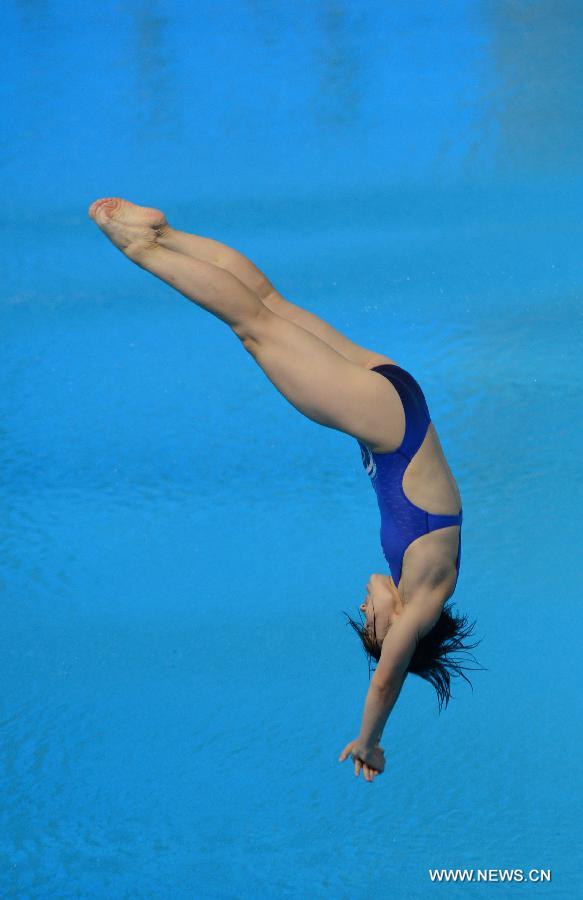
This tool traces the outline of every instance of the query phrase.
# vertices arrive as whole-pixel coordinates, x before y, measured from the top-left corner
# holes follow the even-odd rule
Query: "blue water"
[[[267,0],[190,4],[172,0],[85,3],[6,0],[1,31],[4,121],[0,152],[3,194],[0,409],[2,418],[1,837],[0,893],[3,898],[379,898],[581,896],[579,640],[583,607],[580,561],[582,343],[581,201],[582,7],[570,2],[271,2]],[[464,501],[464,553],[455,599],[483,637],[473,692],[463,683],[441,717],[431,687],[411,675],[384,732],[387,772],[370,785],[336,759],[358,732],[368,681],[366,660],[342,610],[355,614],[371,571],[387,572],[378,540],[378,510],[354,440],[301,418],[275,390],[225,326],[122,258],[85,217],[90,201],[110,194],[161,207],[177,227],[220,239],[250,255],[285,296],[320,315],[361,343],[397,360],[420,380]],[[432,885],[428,867],[552,868],[552,884]]]

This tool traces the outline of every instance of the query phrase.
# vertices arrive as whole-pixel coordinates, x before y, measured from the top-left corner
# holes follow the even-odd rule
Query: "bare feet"
[[[95,201],[89,208],[88,214],[115,245],[131,259],[135,260],[145,252],[156,247],[158,239],[169,226],[164,215],[160,210],[140,206],[119,198],[103,198]]]

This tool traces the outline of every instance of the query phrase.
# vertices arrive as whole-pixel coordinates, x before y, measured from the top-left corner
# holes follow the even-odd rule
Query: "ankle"
[[[173,249],[171,245],[176,233],[174,229],[166,222],[162,224],[154,227],[153,230],[155,234],[154,242],[168,249]]]

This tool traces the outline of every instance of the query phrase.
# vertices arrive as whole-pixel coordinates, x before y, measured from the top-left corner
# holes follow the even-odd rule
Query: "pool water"
[[[583,14],[574,4],[479,3],[220,2],[193,6],[173,0],[133,0],[93,4],[7,1],[2,32],[3,98],[7,114],[0,146],[4,204],[0,410],[2,415],[1,842],[0,894],[16,898],[339,898],[466,896],[471,887],[430,883],[428,868],[552,869],[552,884],[480,884],[480,895],[580,897],[581,707],[577,682],[582,584],[577,548],[582,476],[581,156],[578,124],[583,78],[580,48]],[[222,240],[250,256],[286,297],[322,316],[353,339],[398,361],[419,380],[461,493],[464,513],[463,558],[455,600],[482,637],[473,688],[455,683],[450,707],[439,716],[433,688],[411,675],[385,729],[386,772],[371,785],[336,760],[358,732],[368,683],[367,661],[342,612],[355,616],[371,572],[387,572],[378,537],[378,508],[354,440],[304,419],[279,395],[224,325],[125,260],[85,216],[92,199],[113,194],[164,209],[175,226]]]

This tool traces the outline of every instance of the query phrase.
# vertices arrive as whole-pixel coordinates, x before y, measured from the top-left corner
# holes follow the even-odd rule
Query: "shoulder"
[[[412,542],[406,550],[403,561],[403,572],[402,577],[406,596],[418,593],[424,594],[453,592],[457,577],[456,562],[459,550],[460,525],[453,525],[433,530],[420,536]]]
[[[432,577],[418,583],[409,592],[407,603],[411,616],[415,618],[419,625],[419,637],[424,637],[437,623],[442,613],[445,604],[454,591],[457,578],[457,572],[455,567],[443,566],[438,569],[434,569]]]

